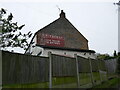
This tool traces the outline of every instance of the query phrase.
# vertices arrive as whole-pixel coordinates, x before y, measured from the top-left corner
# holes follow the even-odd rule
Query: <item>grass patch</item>
[[[114,78],[112,79],[107,81],[99,85],[93,87],[92,89],[97,88],[115,88],[115,84],[116,85],[120,84],[120,78]]]
[[[99,72],[92,72],[93,74],[94,81],[96,81],[100,80],[100,76]]]
[[[83,85],[91,83],[91,77],[90,73],[80,73],[79,78],[80,76],[80,85]],[[100,77],[99,72],[92,72],[94,81],[97,81],[95,82],[100,81]]]

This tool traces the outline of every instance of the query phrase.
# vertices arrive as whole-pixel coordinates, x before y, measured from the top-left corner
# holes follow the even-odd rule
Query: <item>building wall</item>
[[[36,55],[41,51],[42,51],[41,55],[39,56],[43,56],[48,57],[48,52],[53,52],[51,53],[64,56],[73,57],[74,57],[74,54],[78,54],[76,55],[87,58],[89,57],[93,59],[96,59],[96,55],[93,53],[86,52],[88,53],[84,52],[80,52],[70,51],[64,50],[50,49],[45,49],[44,47],[44,49],[40,47],[37,46],[32,49],[33,53],[31,54]]]
[[[43,33],[45,32],[39,32],[39,34],[38,32],[36,36],[37,36],[36,40],[37,38],[37,44],[41,45],[40,42],[41,36],[40,38],[41,34],[42,33],[51,35],[55,36],[53,35],[59,36],[64,38],[64,46],[62,47],[70,48],[83,49],[89,50],[88,49],[88,42],[83,38],[76,33],[74,36],[72,32],[63,32],[63,34],[62,35],[56,32],[55,33],[47,32]]]
[[[37,40],[41,39],[40,38],[40,34],[42,33],[52,35],[60,36],[64,38],[64,43],[65,41],[64,47],[69,48],[84,49],[88,50],[89,49],[88,46],[88,41],[75,27],[65,18],[59,18],[59,19],[55,21],[51,24],[45,27],[38,31],[40,32],[37,32],[37,37],[38,35]]]

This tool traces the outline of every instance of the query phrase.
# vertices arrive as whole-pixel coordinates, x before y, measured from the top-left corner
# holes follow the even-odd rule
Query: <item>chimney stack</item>
[[[61,10],[60,17],[61,18],[65,18],[65,12],[64,14],[63,10]]]

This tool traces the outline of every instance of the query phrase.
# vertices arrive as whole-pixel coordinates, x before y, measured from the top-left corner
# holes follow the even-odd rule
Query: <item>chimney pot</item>
[[[65,14],[63,10],[61,10],[60,17],[61,18],[65,18]]]

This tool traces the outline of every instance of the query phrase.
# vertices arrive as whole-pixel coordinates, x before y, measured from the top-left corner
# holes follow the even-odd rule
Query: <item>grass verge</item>
[[[114,78],[112,79],[107,81],[102,83],[102,84],[94,86],[92,89],[93,90],[97,88],[118,88],[117,85],[119,85],[120,87],[120,78]]]

